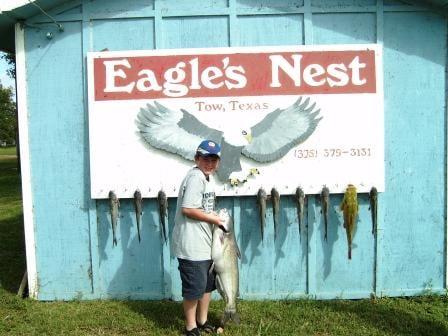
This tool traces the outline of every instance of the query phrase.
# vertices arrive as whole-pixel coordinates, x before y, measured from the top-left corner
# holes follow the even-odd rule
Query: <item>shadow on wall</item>
[[[321,220],[319,224],[321,234],[318,239],[321,241],[324,261],[324,271],[323,276],[325,280],[331,272],[332,263],[331,261],[335,242],[339,239],[339,227],[343,225],[338,215],[339,209],[339,205],[343,197],[339,195],[331,195],[329,208],[327,228],[327,240],[324,239],[325,233],[324,215],[319,216]],[[321,197],[317,195],[317,203],[321,209]]]
[[[163,249],[156,203],[154,199],[145,199],[141,227],[141,241],[138,240],[134,206],[131,199],[121,199],[120,215],[117,227],[117,246],[112,245],[112,231],[108,201],[98,201],[98,229],[99,279],[101,291],[108,297],[114,298],[147,299],[163,299],[171,296],[172,281],[170,271],[164,269],[162,255]],[[169,218],[169,223],[173,223],[173,218]],[[166,288],[169,293],[164,293]]]

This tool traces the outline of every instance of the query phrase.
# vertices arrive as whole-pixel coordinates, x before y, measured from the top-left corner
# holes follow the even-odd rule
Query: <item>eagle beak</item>
[[[251,134],[247,134],[245,135],[244,136],[244,137],[248,142],[249,143],[253,142],[252,141],[252,135]]]

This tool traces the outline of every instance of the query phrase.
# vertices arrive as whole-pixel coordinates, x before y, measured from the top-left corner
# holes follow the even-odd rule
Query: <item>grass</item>
[[[182,308],[180,303],[168,301],[99,301],[43,302],[18,298],[16,294],[25,266],[24,242],[20,188],[20,181],[16,167],[15,150],[10,148],[0,148],[0,335],[180,335],[183,328]],[[239,310],[243,322],[238,326],[230,325],[224,330],[224,335],[312,335],[316,336],[339,335],[448,335],[448,296],[423,296],[414,298],[389,298],[352,301],[348,300],[316,301],[310,300],[257,302],[239,301]],[[210,310],[210,319],[217,324],[223,309],[222,301],[212,302]]]
[[[20,179],[17,168],[17,160],[15,154],[15,147],[0,147],[0,248],[0,283],[4,289],[13,290],[15,285],[19,284],[25,268],[25,255],[22,213],[22,206],[20,184]]]

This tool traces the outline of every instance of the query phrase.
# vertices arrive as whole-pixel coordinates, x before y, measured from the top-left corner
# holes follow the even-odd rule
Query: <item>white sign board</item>
[[[144,197],[156,197],[159,190],[163,189],[169,197],[177,196],[179,186],[188,169],[194,166],[193,156],[197,146],[204,139],[212,139],[222,144],[222,159],[218,173],[214,177],[217,195],[255,195],[261,186],[268,191],[274,186],[282,194],[293,194],[299,185],[307,194],[320,193],[325,184],[333,194],[344,192],[348,184],[354,184],[360,192],[368,192],[373,185],[380,191],[384,191],[384,143],[382,65],[381,48],[376,45],[340,45],[336,46],[303,46],[135,51],[88,53],[90,162],[92,198],[107,198],[111,189],[121,198],[131,198],[138,188]]]

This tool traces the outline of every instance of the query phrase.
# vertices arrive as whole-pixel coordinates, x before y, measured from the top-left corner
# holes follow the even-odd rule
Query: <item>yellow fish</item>
[[[355,229],[358,212],[358,207],[356,187],[351,184],[349,184],[344,195],[342,202],[340,206],[341,211],[343,211],[344,223],[344,227],[346,230],[348,245],[348,258],[351,259],[352,240]]]

